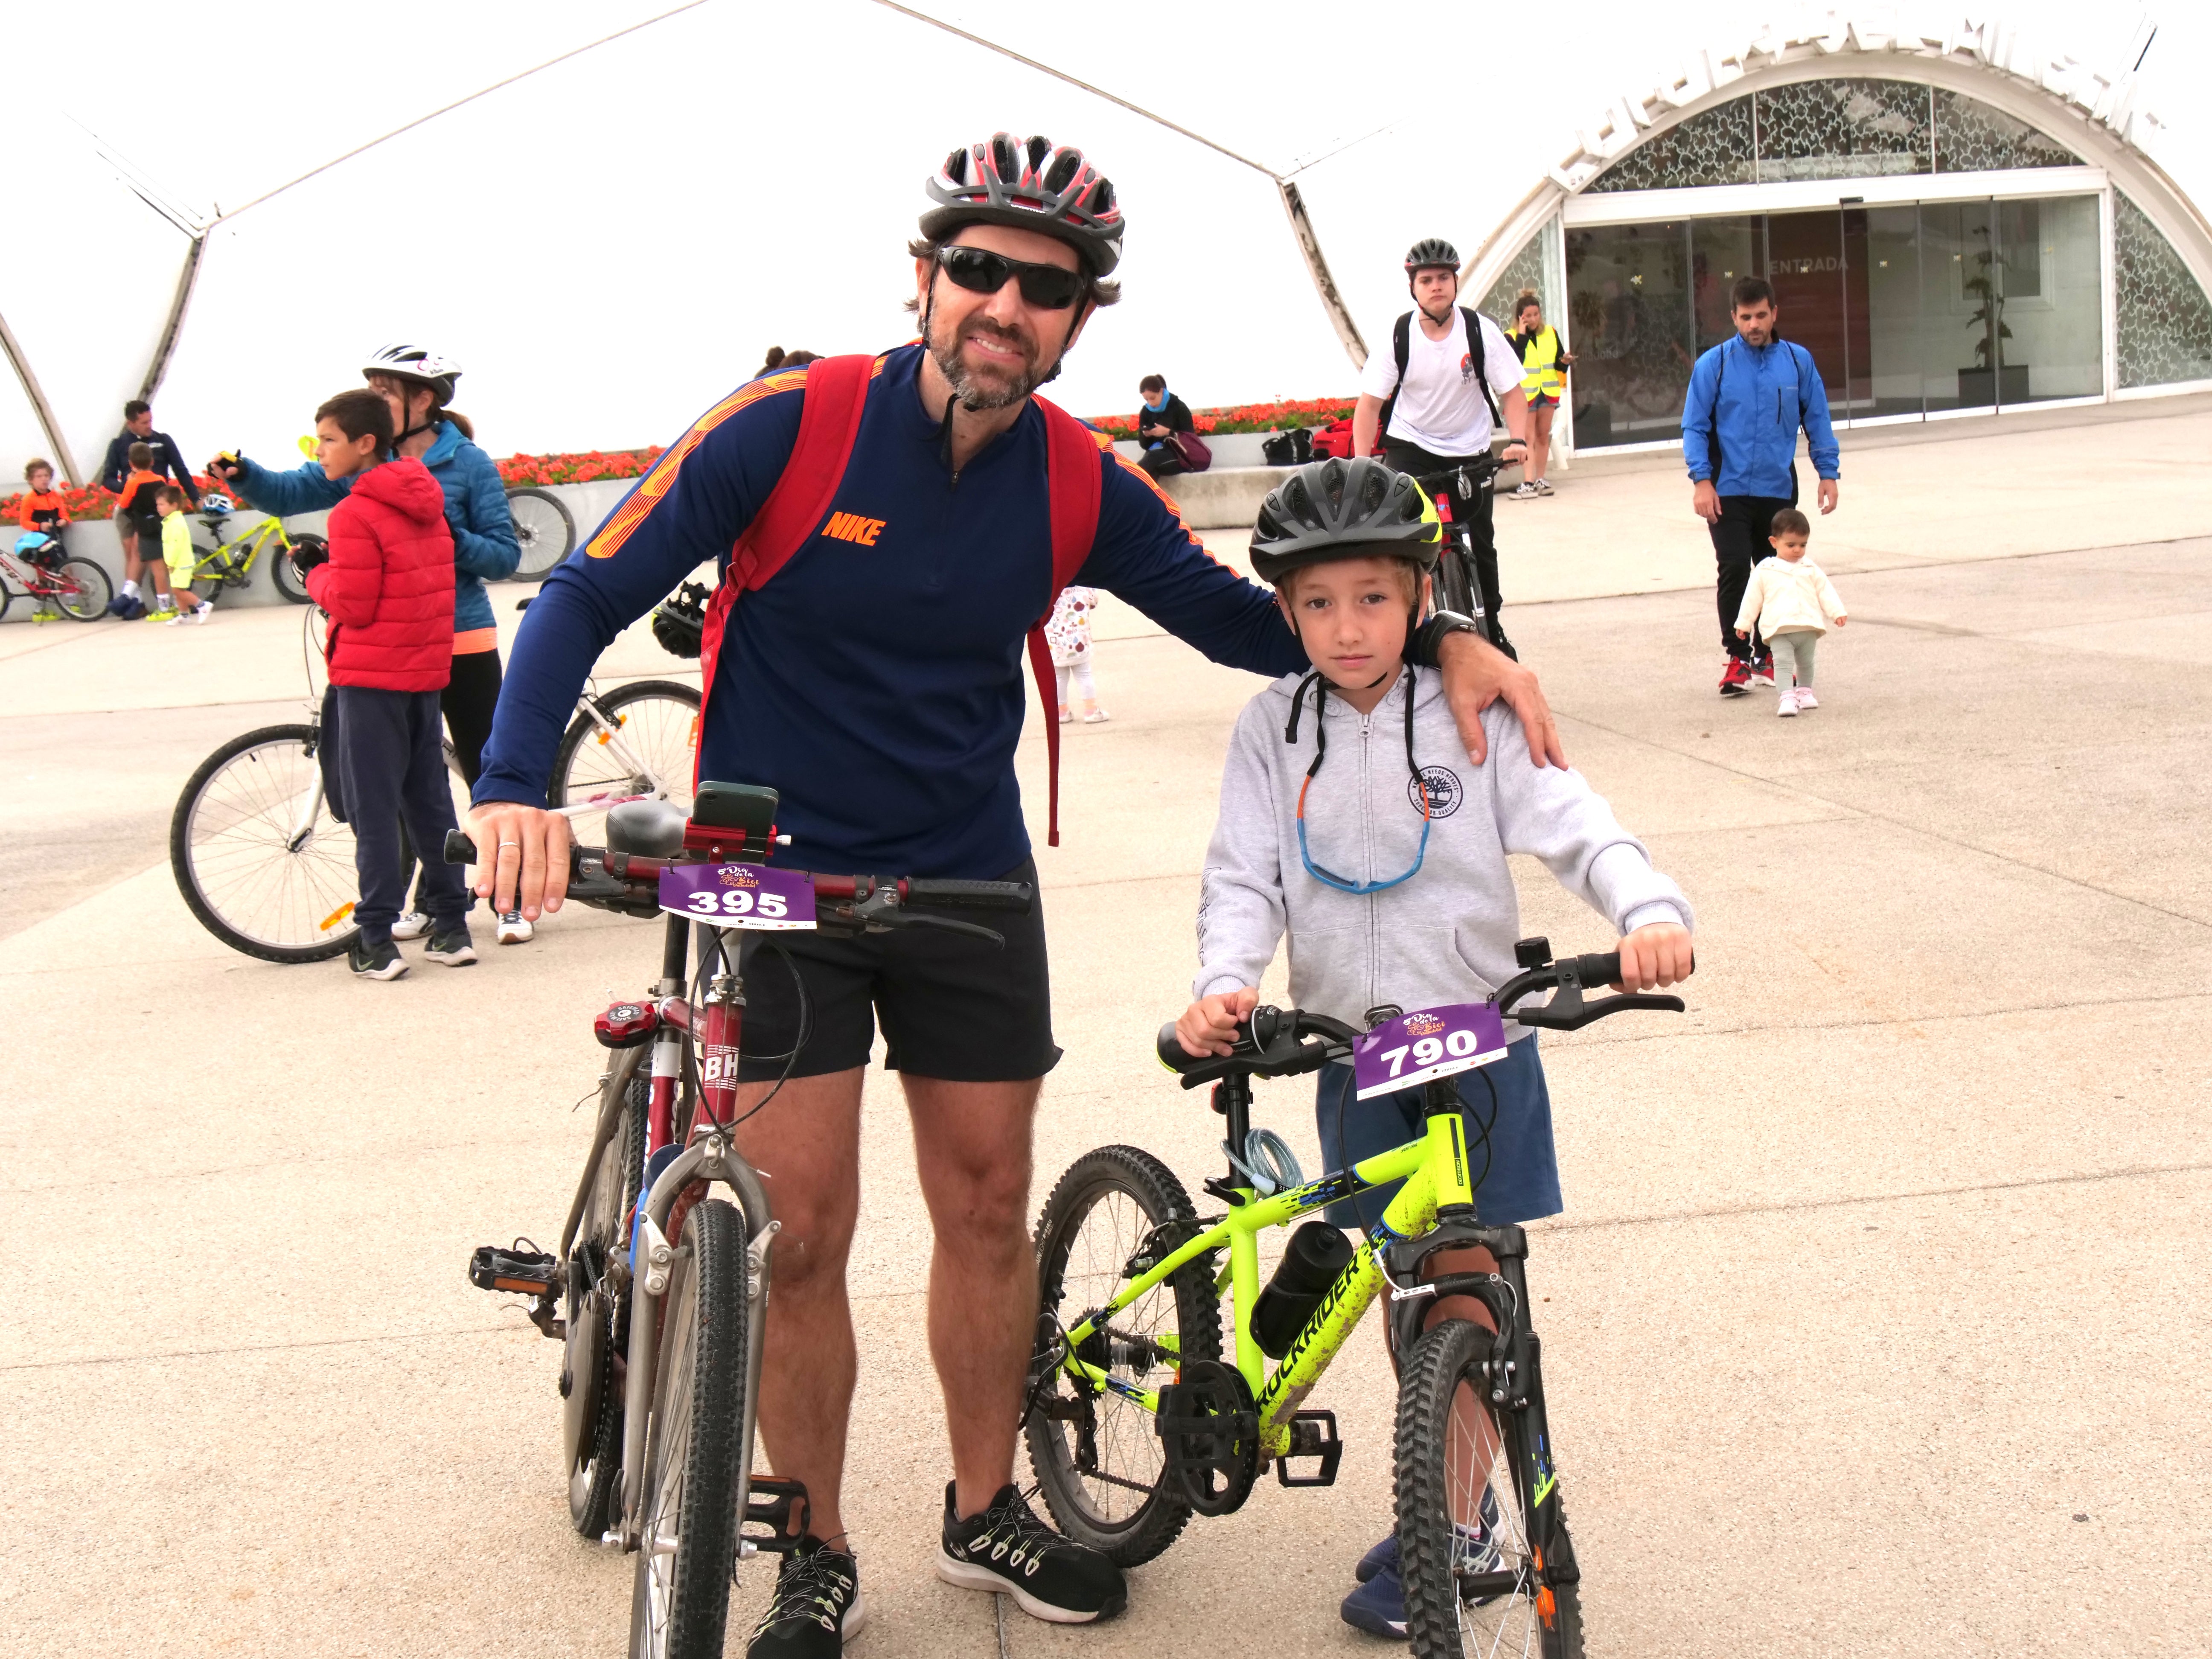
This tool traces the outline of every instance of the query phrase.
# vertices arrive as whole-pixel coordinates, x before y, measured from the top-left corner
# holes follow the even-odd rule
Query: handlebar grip
[[[471,838],[465,830],[454,830],[446,833],[443,852],[444,862],[449,865],[474,865],[477,860],[477,848]]]
[[[1034,908],[1035,890],[1032,884],[981,880],[915,878],[906,882],[906,896],[910,902],[939,907],[1027,914]]]
[[[1182,1073],[1211,1056],[1192,1056],[1186,1053],[1176,1034],[1176,1023],[1171,1021],[1163,1024],[1156,1038],[1156,1053],[1164,1066],[1174,1073]]]
[[[1594,989],[1609,986],[1620,981],[1621,970],[1618,951],[1581,955],[1571,958],[1571,968],[1576,978],[1584,988]]]

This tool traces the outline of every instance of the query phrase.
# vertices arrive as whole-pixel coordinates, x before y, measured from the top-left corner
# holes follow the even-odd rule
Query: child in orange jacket
[[[139,582],[142,573],[149,576],[159,600],[155,615],[174,611],[167,568],[160,550],[161,530],[156,495],[166,482],[162,475],[151,471],[153,450],[145,443],[133,443],[128,453],[129,471],[118,494],[115,518],[125,562],[125,580],[109,612],[126,620],[146,617],[149,611],[140,595]],[[149,542],[153,549],[151,558],[142,557],[142,551]]]
[[[59,541],[61,529],[70,522],[63,495],[52,489],[54,471],[52,463],[41,458],[34,458],[25,464],[26,489],[19,499],[17,513],[20,529],[27,532],[40,532]]]

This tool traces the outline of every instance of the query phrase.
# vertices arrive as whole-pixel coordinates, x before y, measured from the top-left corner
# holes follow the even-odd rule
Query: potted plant
[[[1958,378],[1960,406],[1966,408],[2021,404],[2029,400],[2028,366],[2008,362],[2002,343],[2014,337],[2003,317],[2005,299],[2002,290],[2002,258],[1990,244],[1991,228],[1984,223],[1972,233],[1984,240],[1984,247],[1972,257],[1977,274],[1962,283],[1964,294],[1979,307],[1970,317],[1967,327],[1981,331],[1974,347],[1975,368],[1960,369]]]

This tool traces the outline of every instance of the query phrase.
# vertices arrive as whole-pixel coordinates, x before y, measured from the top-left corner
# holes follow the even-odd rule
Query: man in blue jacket
[[[1772,685],[1772,662],[1761,639],[1737,640],[1734,626],[1753,565],[1771,555],[1770,526],[1774,512],[1798,502],[1795,457],[1800,427],[1806,434],[1817,476],[1819,511],[1832,513],[1838,495],[1838,454],[1823,386],[1809,350],[1778,338],[1778,311],[1771,284],[1762,277],[1746,276],[1735,283],[1730,299],[1737,335],[1702,355],[1693,368],[1681,421],[1684,457],[1693,484],[1693,510],[1708,523],[1717,559],[1720,631],[1726,659],[1718,690],[1724,697],[1743,696],[1753,684]]]
[[[702,778],[775,787],[796,865],[828,872],[1035,879],[1013,762],[1024,719],[1023,641],[1047,608],[1052,568],[1045,415],[1031,400],[1098,307],[1114,302],[1123,221],[1110,185],[1075,149],[1002,134],[953,152],[933,179],[913,265],[922,340],[879,358],[844,470],[817,531],[775,576],[726,609],[699,738]],[[748,1650],[754,1659],[834,1659],[866,1616],[841,1512],[841,1486],[857,1360],[845,1275],[858,1218],[861,1083],[879,1023],[915,1125],[917,1176],[934,1226],[927,1328],[946,1408],[953,1477],[945,1492],[939,1575],[958,1586],[1005,1593],[1032,1617],[1075,1624],[1111,1616],[1125,1604],[1120,1573],[1102,1554],[1054,1534],[1020,1497],[1012,1468],[1038,1301],[1029,1218],[1032,1121],[1043,1073],[1055,1065],[1042,915],[998,919],[1004,951],[943,936],[775,934],[790,957],[747,972],[740,1119],[774,1088],[801,1026],[793,976],[804,982],[811,1030],[773,1106],[738,1132],[746,1155],[775,1176],[774,1297],[759,1395],[760,1431],[775,1469],[807,1488],[806,1533]],[[482,854],[478,892],[531,915],[559,907],[568,863],[565,822],[544,811],[547,773],[567,714],[598,653],[702,562],[726,563],[793,455],[811,369],[751,381],[707,411],[540,592],[520,630],[469,825]],[[1272,678],[1307,665],[1268,593],[1212,559],[1143,472],[1104,449],[1095,540],[1076,582],[1111,590],[1215,659]],[[1538,764],[1565,762],[1535,681],[1468,630],[1425,629],[1470,747],[1480,751],[1480,708],[1503,695],[1519,713]]]

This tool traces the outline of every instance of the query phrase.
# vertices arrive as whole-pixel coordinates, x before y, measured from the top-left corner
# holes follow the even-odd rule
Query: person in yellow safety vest
[[[1515,330],[1508,337],[1523,366],[1522,389],[1530,416],[1528,459],[1523,468],[1523,480],[1508,498],[1525,500],[1553,494],[1546,476],[1553,423],[1564,388],[1565,371],[1575,359],[1563,349],[1556,331],[1544,323],[1540,298],[1531,289],[1522,289],[1515,302]]]

